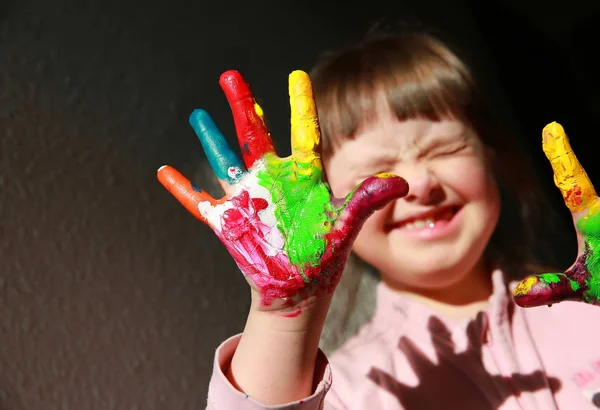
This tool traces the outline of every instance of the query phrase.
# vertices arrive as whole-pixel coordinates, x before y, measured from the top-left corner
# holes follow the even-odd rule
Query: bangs
[[[387,38],[368,41],[357,47],[327,59],[311,73],[323,139],[323,151],[329,151],[345,140],[354,137],[359,128],[377,121],[381,109],[388,109],[400,120],[420,118],[439,120],[446,118],[457,118],[468,122],[473,88],[470,73],[456,57],[432,39],[414,36],[409,38]]]

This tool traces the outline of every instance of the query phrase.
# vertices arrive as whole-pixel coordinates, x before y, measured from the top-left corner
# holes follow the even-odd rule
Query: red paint
[[[273,143],[263,121],[257,113],[255,109],[255,100],[249,86],[238,71],[230,70],[222,74],[220,78],[220,84],[231,107],[239,143],[245,165],[248,169],[267,152],[275,152]]]
[[[575,187],[566,192],[565,199],[566,203],[572,203],[578,206],[582,204],[583,202],[583,197],[582,199],[583,193],[581,187],[577,186],[575,186]]]
[[[384,178],[372,177],[363,182],[348,201],[338,221],[336,216],[332,216],[333,229],[325,236],[326,248],[318,266],[295,266],[291,264],[284,250],[275,255],[265,252],[273,246],[268,241],[267,236],[272,228],[260,220],[259,212],[267,208],[270,204],[264,198],[251,198],[248,191],[243,190],[233,197],[224,200],[231,202],[232,207],[224,211],[221,217],[221,230],[215,229],[216,234],[225,245],[243,273],[251,278],[261,292],[263,305],[269,305],[276,299],[280,300],[285,299],[284,306],[296,306],[301,300],[311,296],[318,296],[322,292],[331,293],[335,290],[354,240],[367,217],[391,200],[405,195],[408,191],[408,184],[399,177]],[[199,219],[206,221],[198,210],[198,204],[203,201],[208,201],[213,205],[224,202],[214,200],[210,195],[192,186],[191,182],[173,168],[165,167],[158,171],[159,180],[187,209]],[[334,199],[340,208],[344,201]],[[293,316],[301,313],[299,310],[289,314]],[[305,282],[300,272],[307,278]]]
[[[529,307],[549,305],[567,300],[583,300],[584,293],[587,289],[587,284],[590,279],[590,273],[587,267],[587,258],[594,254],[590,252],[589,246],[586,241],[583,251],[571,268],[564,272],[566,276],[560,276],[560,282],[548,282],[536,277],[536,283],[532,285],[527,294],[521,295],[515,295],[513,298],[517,305],[523,307]],[[573,290],[570,282],[567,278],[578,282],[580,286],[578,290]]]
[[[288,312],[281,314],[281,316],[289,318],[291,318],[299,316],[301,313],[302,312],[300,308],[298,308],[292,312]]]
[[[401,198],[407,194],[409,189],[408,184],[403,178],[396,176],[391,177],[371,177],[366,179],[356,190],[346,206],[346,211],[348,214],[347,224],[353,225],[362,224],[373,212],[384,207],[386,204],[395,199]]]
[[[244,190],[230,199],[234,207],[226,210],[221,217],[222,232],[217,232],[221,240],[226,246],[242,272],[251,278],[263,294],[263,305],[270,305],[274,299],[290,298],[298,293],[300,289],[306,286],[300,275],[290,263],[286,255],[282,253],[272,256],[266,254],[263,248],[269,245],[266,236],[271,228],[261,221],[258,212],[266,208],[269,204],[263,198],[251,198],[248,192]],[[250,261],[246,256],[250,254]]]

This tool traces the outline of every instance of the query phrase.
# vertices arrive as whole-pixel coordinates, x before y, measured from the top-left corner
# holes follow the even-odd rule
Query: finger
[[[250,168],[256,160],[260,159],[264,154],[275,152],[273,143],[264,123],[262,110],[255,100],[248,85],[243,78],[240,73],[234,70],[229,70],[222,74],[220,78],[220,84],[230,105],[234,119],[237,134],[244,162],[247,168]]]
[[[556,185],[562,193],[565,203],[571,212],[579,212],[585,209],[598,206],[598,199],[594,188],[587,174],[579,162],[572,149],[568,138],[562,126],[556,122],[552,122],[544,127],[543,132],[543,149],[552,166],[554,173],[554,180]]]
[[[403,353],[412,369],[417,373],[415,374],[420,374],[424,369],[428,369],[435,365],[432,362],[413,340],[403,335],[398,342],[398,349]]]
[[[352,237],[357,234],[366,219],[375,211],[382,208],[393,200],[403,197],[408,193],[408,183],[402,178],[392,174],[385,173],[376,175],[369,178],[364,181],[353,191],[347,195],[346,200],[345,212],[341,220],[341,226],[336,226],[337,229],[343,229]]]
[[[162,185],[191,213],[200,220],[208,224],[206,217],[207,211],[215,205],[216,201],[206,192],[196,187],[177,170],[169,166],[162,166],[157,172],[157,176]]]
[[[311,82],[308,75],[302,71],[298,70],[291,73],[289,77],[289,90],[291,114],[291,145],[293,153],[301,153],[310,155],[314,155],[317,150],[320,143],[320,131],[316,105],[314,100]]]
[[[444,322],[437,317],[431,316],[428,321],[428,329],[430,333],[432,345],[433,345],[439,362],[442,361],[447,357],[454,355],[456,346],[452,338],[452,335],[450,330]]]
[[[587,288],[586,284],[571,278],[563,273],[544,273],[530,276],[522,280],[515,289],[513,293],[514,300],[517,305],[523,307],[534,307],[553,304],[568,300],[579,301],[583,299],[583,295]]]
[[[243,166],[238,157],[231,149],[229,145],[209,114],[205,111],[197,108],[190,116],[189,121],[197,135],[202,145],[210,165],[217,178],[223,183],[234,184],[239,181],[243,173]]]

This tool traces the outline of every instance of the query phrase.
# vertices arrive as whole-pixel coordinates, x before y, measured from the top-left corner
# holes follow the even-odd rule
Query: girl
[[[219,201],[197,188],[170,166],[158,170],[159,181],[193,214],[211,227],[229,250],[251,286],[252,303],[244,332],[225,341],[217,350],[207,406],[214,410],[237,409],[583,409],[600,407],[600,350],[597,346],[599,310],[587,303],[562,302],[555,306],[524,309],[513,302],[514,280],[530,272],[532,230],[525,216],[535,216],[535,184],[527,183],[525,161],[517,157],[508,139],[493,122],[465,64],[447,46],[428,33],[378,35],[323,59],[310,75],[317,100],[315,107],[309,77],[301,71],[290,74],[292,156],[277,158],[261,114],[246,83],[237,72],[226,72],[220,80],[233,112],[243,160],[239,161],[207,114],[197,109],[190,119],[226,195]],[[325,319],[350,251],[378,272],[377,305],[372,319],[328,359],[318,347]],[[584,266],[572,275],[538,275],[522,282],[516,293],[520,304],[531,307],[572,299],[596,302],[588,286],[591,273]],[[579,227],[582,261],[589,262],[595,231]],[[590,183],[578,197],[577,221],[596,198]],[[558,125],[548,130],[547,147],[569,146]],[[573,153],[553,151],[549,156],[556,170],[573,162]],[[557,184],[570,176],[557,174]]]

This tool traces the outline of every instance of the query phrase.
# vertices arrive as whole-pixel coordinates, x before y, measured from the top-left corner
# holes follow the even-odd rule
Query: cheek
[[[332,166],[330,162],[324,164],[326,173],[327,181],[329,185],[334,196],[338,198],[344,198],[354,187],[351,183],[347,177],[347,172],[342,171],[339,167]]]
[[[395,201],[386,206],[382,209],[374,212],[364,223],[361,229],[358,234],[356,241],[360,243],[372,243],[375,234],[383,232],[384,226],[387,219],[390,213],[394,206]]]
[[[444,165],[443,169],[438,169],[437,172],[447,185],[451,187],[456,192],[465,200],[470,201],[497,201],[498,194],[496,185],[494,180],[490,173],[482,161],[473,158],[471,159],[463,159],[450,162]]]

